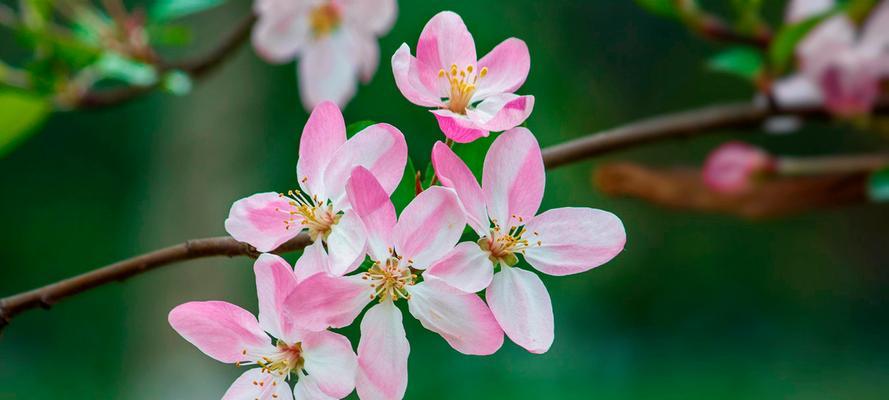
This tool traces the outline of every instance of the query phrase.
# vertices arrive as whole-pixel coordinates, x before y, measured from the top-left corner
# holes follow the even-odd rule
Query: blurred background
[[[623,219],[628,235],[627,249],[612,262],[583,274],[559,278],[542,275],[553,299],[557,337],[549,353],[533,356],[509,341],[491,357],[462,356],[411,318],[405,318],[411,348],[408,399],[679,398],[878,399],[889,393],[889,302],[886,295],[889,216],[884,206],[862,205],[761,222],[668,210],[639,201],[604,197],[591,186],[591,170],[604,161],[631,160],[657,165],[700,164],[710,148],[738,136],[780,154],[804,155],[872,149],[882,139],[835,122],[808,123],[799,134],[779,136],[747,131],[727,131],[697,139],[653,144],[549,171],[544,207],[587,206],[611,210]],[[156,93],[115,108],[54,114],[33,138],[0,160],[0,244],[0,296],[10,295],[186,239],[226,234],[222,224],[233,201],[255,192],[293,189],[298,138],[307,116],[299,101],[294,64],[272,66],[261,61],[248,45],[183,98]],[[648,14],[629,1],[450,0],[422,2],[402,0],[395,28],[381,40],[381,66],[370,85],[362,86],[345,111],[346,121],[372,120],[392,123],[406,134],[417,169],[426,167],[432,144],[442,137],[431,114],[405,100],[394,85],[388,58],[403,41],[414,47],[424,23],[440,10],[459,12],[474,35],[480,56],[511,35],[527,41],[533,61],[528,81],[518,93],[536,95],[535,111],[527,124],[544,147],[643,117],[724,101],[749,99],[754,94],[746,83],[707,71],[702,64],[717,46],[692,37],[678,24]],[[257,310],[251,260],[216,258],[173,265],[63,301],[50,311],[35,310],[18,316],[0,337],[0,399],[211,399],[220,397],[241,370],[211,360],[182,339],[167,325],[168,310],[185,301],[219,299]],[[196,42],[184,55],[209,47],[251,8],[248,2],[234,2],[184,21],[196,27]],[[770,16],[779,20],[783,2],[768,2]],[[0,45],[4,51],[17,45],[11,35],[2,35]],[[343,330],[357,346],[357,328]]]

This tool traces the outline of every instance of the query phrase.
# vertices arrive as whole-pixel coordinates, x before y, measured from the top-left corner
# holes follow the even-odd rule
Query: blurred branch
[[[752,34],[748,34],[740,32],[734,29],[717,17],[707,14],[702,14],[698,22],[691,23],[691,29],[705,38],[721,42],[740,44],[756,47],[762,49],[767,49],[771,43],[772,37],[772,32],[765,30]]]
[[[794,115],[810,118],[824,118],[828,115],[820,108],[804,107],[778,109],[763,105],[744,102],[713,106],[651,118],[593,134],[543,149],[545,168],[551,169],[601,154],[661,140],[694,136],[713,132],[724,128],[756,125],[773,115]],[[122,261],[78,276],[23,293],[0,299],[0,329],[8,323],[12,317],[24,311],[40,307],[46,308],[58,301],[113,281],[120,281],[153,269],[185,260],[214,256],[256,255],[254,249],[229,237],[194,240]],[[656,185],[656,180],[672,176],[633,166],[620,168],[606,166],[600,173],[612,193],[631,192],[640,186],[650,185],[665,202],[679,195],[684,195],[684,191],[675,192]],[[848,178],[860,184],[862,176],[855,174],[854,179],[847,177],[824,182],[822,178],[799,178],[811,180],[807,190],[790,191],[779,186],[767,193],[779,197],[808,196],[807,192],[841,189],[850,197],[863,196],[863,184],[856,186],[848,183]],[[309,241],[304,234],[276,249],[276,254],[302,249]],[[702,203],[714,203],[701,191],[697,174],[693,173],[684,178],[689,191],[697,188]],[[749,209],[744,213],[758,215],[777,208],[771,207],[743,206],[738,202],[734,207]],[[883,112],[889,110],[889,106],[884,101],[876,111]],[[793,207],[806,207],[806,204],[797,204]]]
[[[833,156],[811,157],[800,158],[796,157],[781,157],[777,159],[776,172],[779,174],[789,176],[820,175],[818,174],[869,172],[880,169],[889,165],[889,154],[882,153],[880,154],[842,155]]]
[[[237,49],[249,39],[252,28],[256,20],[255,16],[251,14],[239,23],[235,29],[231,32],[215,47],[202,56],[195,59],[171,62],[159,61],[156,66],[160,75],[175,70],[180,70],[188,74],[192,79],[201,79],[233,55]],[[76,107],[83,108],[96,108],[117,105],[139,97],[154,90],[158,84],[150,86],[132,86],[91,92],[87,92],[79,98]]]
[[[690,168],[661,170],[630,163],[614,163],[599,167],[594,176],[594,182],[604,193],[614,196],[633,197],[674,209],[721,213],[754,219],[777,217],[800,213],[805,211],[866,202],[867,198],[867,172],[838,173],[799,177],[778,177],[757,183],[751,189],[739,194],[724,194],[713,191],[704,184],[699,170]]]

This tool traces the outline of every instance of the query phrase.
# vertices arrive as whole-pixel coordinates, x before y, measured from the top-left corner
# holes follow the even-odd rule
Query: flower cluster
[[[242,308],[223,302],[191,302],[175,308],[168,319],[175,330],[209,356],[223,362],[254,366],[240,377],[225,394],[224,399],[323,399],[346,397],[354,388],[362,399],[401,399],[407,389],[409,345],[403,323],[401,303],[424,327],[438,334],[458,352],[471,355],[495,354],[507,337],[531,353],[545,353],[554,341],[554,319],[550,297],[541,279],[524,265],[554,276],[580,273],[608,262],[623,249],[626,239],[621,219],[608,212],[589,208],[560,208],[538,213],[546,185],[542,151],[530,130],[518,126],[530,113],[534,97],[511,94],[524,81],[529,65],[526,46],[517,39],[509,39],[477,62],[472,40],[458,15],[446,11],[432,18],[421,35],[416,59],[403,46],[393,57],[393,70],[402,93],[415,103],[432,107],[449,142],[436,142],[431,159],[439,184],[421,190],[399,214],[390,198],[402,178],[407,159],[407,146],[402,132],[388,124],[371,125],[348,139],[340,108],[326,101],[314,108],[301,136],[297,168],[298,188],[287,193],[260,193],[235,202],[224,225],[231,236],[264,252],[254,266],[260,311],[258,320]],[[481,183],[451,147],[456,142],[470,141],[503,129],[487,151]],[[303,232],[312,240],[293,268],[270,251]],[[352,325],[361,316],[357,355],[346,338],[329,330]],[[292,392],[287,382],[296,380]]]

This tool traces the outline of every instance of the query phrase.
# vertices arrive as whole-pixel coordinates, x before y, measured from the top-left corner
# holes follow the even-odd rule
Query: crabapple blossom
[[[749,189],[755,178],[775,169],[775,161],[773,157],[761,149],[742,142],[732,141],[722,145],[709,154],[703,168],[702,175],[704,183],[713,191],[728,194],[734,194],[743,192]]]
[[[393,126],[381,123],[370,126],[346,140],[346,127],[340,110],[332,102],[324,102],[314,109],[307,122],[300,139],[299,157],[296,170],[301,190],[292,190],[287,195],[271,192],[255,194],[234,203],[225,224],[226,231],[237,240],[248,243],[261,252],[271,251],[303,231],[307,232],[313,241],[325,243],[331,255],[330,272],[341,275],[356,268],[364,258],[364,232],[358,216],[351,212],[344,187],[353,166],[365,166],[376,176],[386,193],[394,191],[402,177],[407,157],[407,147],[402,133]]]
[[[495,353],[503,344],[503,333],[487,305],[478,295],[462,291],[431,277],[420,282],[422,271],[454,248],[466,224],[464,213],[453,190],[441,187],[433,187],[421,192],[396,219],[395,209],[387,194],[372,173],[362,167],[356,167],[346,187],[353,209],[363,222],[368,238],[368,253],[373,262],[367,272],[351,276],[339,277],[324,273],[315,274],[296,286],[285,302],[290,312],[300,316],[301,327],[312,330],[350,325],[370,301],[378,300],[365,314],[360,324],[361,336],[358,348],[359,365],[356,388],[361,399],[395,399],[403,397],[407,386],[407,362],[410,349],[396,302],[406,300],[410,312],[426,328],[439,334],[455,349],[465,354],[486,355]]]
[[[443,133],[450,139],[460,143],[472,142],[480,137],[488,136],[490,131],[505,131],[523,123],[533,110],[534,96],[520,96],[513,93],[526,81],[530,66],[529,50],[523,40],[512,38],[506,39],[481,59],[477,59],[474,40],[459,15],[446,11],[434,16],[425,26],[419,38],[415,57],[411,55],[409,46],[405,43],[392,56],[392,67],[396,83],[402,94],[413,104],[431,108]]]
[[[254,11],[259,18],[252,33],[252,42],[258,54],[269,62],[284,63],[299,57],[298,75],[301,97],[306,109],[311,109],[325,100],[330,100],[342,107],[355,95],[358,78],[367,83],[373,76],[379,64],[379,50],[377,39],[391,29],[397,13],[397,0],[255,0]]]
[[[353,392],[358,361],[347,337],[328,331],[310,331],[298,329],[292,314],[283,308],[285,298],[300,280],[287,262],[276,255],[262,254],[256,261],[254,267],[259,305],[259,319],[240,307],[226,302],[216,301],[189,302],[176,307],[169,313],[169,323],[180,335],[210,357],[225,363],[233,363],[237,366],[254,366],[243,373],[223,395],[222,400],[253,400],[321,399],[342,398]],[[292,391],[289,383],[293,378],[297,381]],[[315,256],[309,256],[315,261],[324,260]]]
[[[455,190],[464,208],[469,224],[480,237],[477,243],[462,243],[426,270],[426,277],[440,280],[467,293],[472,293],[486,288],[486,298],[491,310],[505,333],[512,341],[533,353],[545,353],[552,344],[554,333],[553,315],[550,297],[543,283],[536,274],[517,267],[520,254],[529,265],[544,273],[557,276],[579,273],[608,262],[623,249],[626,239],[624,228],[619,218],[609,212],[588,208],[557,208],[535,215],[541,203],[545,184],[544,166],[540,148],[532,133],[524,128],[515,128],[499,136],[492,144],[484,161],[481,187],[464,162],[444,143],[438,142],[433,149],[432,160],[437,175],[442,184]],[[500,271],[495,274],[494,269],[499,265]]]

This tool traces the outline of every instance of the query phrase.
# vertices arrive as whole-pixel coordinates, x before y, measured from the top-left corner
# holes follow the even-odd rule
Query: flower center
[[[495,223],[488,236],[482,238],[477,242],[481,249],[489,254],[489,258],[495,265],[498,263],[508,266],[512,266],[518,263],[518,259],[517,254],[523,254],[527,248],[534,246],[539,246],[543,243],[539,240],[532,243],[529,239],[524,237],[527,232],[524,226],[517,226],[510,228],[507,232],[503,232],[499,226]],[[539,232],[532,232],[532,236],[539,236]],[[523,222],[522,218],[517,217],[520,223]]]
[[[439,78],[446,78],[450,86],[450,93],[447,103],[447,108],[451,111],[460,114],[466,114],[466,109],[470,104],[474,93],[477,87],[477,83],[478,79],[483,78],[487,75],[488,69],[484,67],[476,73],[473,65],[467,65],[465,69],[459,70],[456,64],[452,64],[449,71],[442,69],[439,72]]]
[[[409,260],[405,263],[402,262],[402,257],[394,254],[394,251],[390,250],[391,256],[384,262],[376,261],[370,269],[364,274],[363,279],[371,281],[371,287],[375,289],[370,298],[378,298],[382,301],[388,298],[395,301],[401,298],[410,299],[410,295],[407,291],[407,286],[414,285],[417,275],[412,273],[410,266],[413,260]]]
[[[310,27],[315,37],[321,37],[325,36],[337,28],[341,22],[341,14],[339,8],[335,5],[329,2],[328,2],[317,7],[311,11],[309,18]]]
[[[296,222],[296,216],[300,217],[300,225],[308,230],[308,233],[313,241],[319,239],[326,240],[332,229],[332,227],[338,223],[342,215],[334,210],[332,205],[320,200],[317,196],[310,196],[298,190],[292,190],[288,192],[289,203],[295,209],[289,212],[292,217],[285,221],[286,229],[290,229]],[[280,196],[285,197],[282,193]]]
[[[276,350],[273,354],[257,355],[250,355],[245,348],[242,352],[243,355],[250,357],[257,357],[255,362],[242,363],[238,362],[236,366],[256,364],[260,367],[262,373],[266,373],[274,376],[280,379],[289,379],[291,373],[300,373],[304,367],[304,359],[302,355],[301,343],[297,343],[290,345],[279,339],[276,345]],[[262,381],[254,381],[253,385],[263,388],[266,384]],[[271,385],[276,386],[276,380],[272,380]]]

